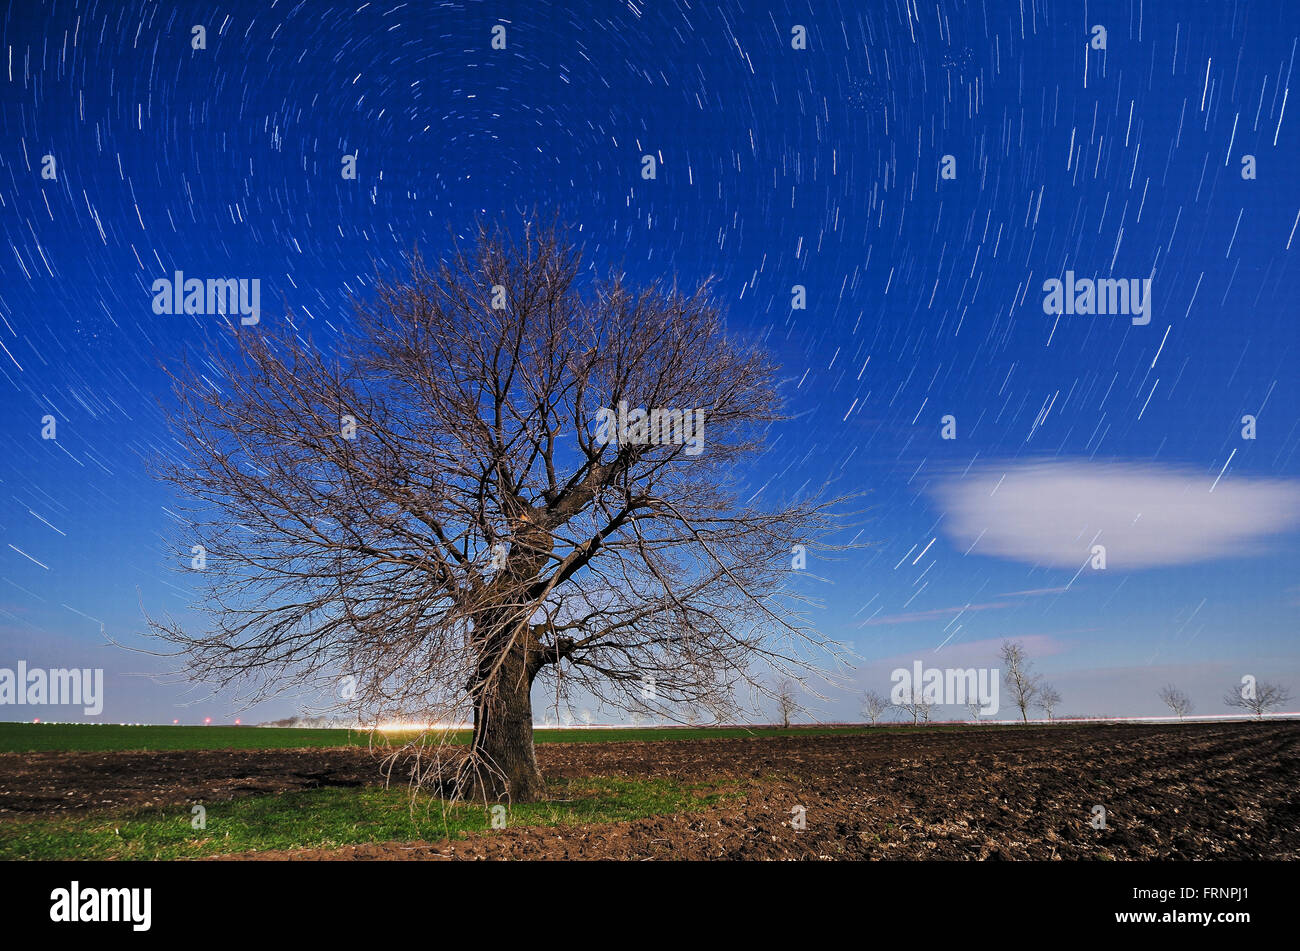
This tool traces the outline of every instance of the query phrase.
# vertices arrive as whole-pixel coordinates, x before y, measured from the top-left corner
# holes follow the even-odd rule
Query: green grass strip
[[[413,800],[408,788],[329,787],[314,790],[204,804],[206,828],[194,829],[191,805],[96,813],[77,813],[37,819],[16,818],[0,821],[0,859],[82,860],[101,859],[145,860],[198,858],[249,851],[328,848],[376,842],[455,839],[491,828],[491,816],[481,803],[459,803],[445,810],[443,801],[422,795]],[[612,822],[695,811],[713,805],[731,793],[712,784],[683,784],[665,779],[584,778],[549,781],[550,801],[513,806],[506,815],[507,826],[557,826],[595,822]]]

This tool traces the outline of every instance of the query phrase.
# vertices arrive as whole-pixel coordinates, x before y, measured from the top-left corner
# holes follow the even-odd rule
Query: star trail
[[[760,466],[746,475],[750,498],[796,497],[823,485],[864,495],[869,517],[844,540],[865,546],[809,565],[797,584],[823,602],[816,623],[858,656],[843,688],[815,708],[827,720],[856,720],[862,690],[888,690],[888,669],[914,663],[995,666],[1002,639],[1020,639],[1076,715],[1159,713],[1158,687],[1172,679],[1197,696],[1206,713],[1241,675],[1300,682],[1300,483],[1298,103],[1288,102],[1300,40],[1300,6],[1288,0],[1190,5],[1160,2],[784,2],[200,3],[13,2],[0,25],[0,395],[0,633],[1,665],[105,667],[104,719],[199,722],[297,713],[293,697],[244,713],[195,687],[150,678],[165,662],[112,645],[146,646],[144,612],[187,617],[192,593],[166,542],[181,523],[177,499],[149,474],[149,459],[170,453],[165,364],[222,346],[254,287],[223,297],[212,281],[258,282],[258,326],[290,326],[327,346],[377,280],[415,247],[434,257],[479,219],[543,209],[578,228],[588,265],[691,287],[712,276],[732,332],[762,341],[782,363],[789,421],[773,428]],[[156,289],[179,274],[207,282],[201,311],[187,311],[179,288]]]

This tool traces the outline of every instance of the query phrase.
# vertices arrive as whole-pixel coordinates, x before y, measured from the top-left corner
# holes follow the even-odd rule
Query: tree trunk
[[[493,579],[493,603],[474,618],[474,632],[479,652],[476,676],[471,686],[474,709],[474,729],[468,766],[474,771],[469,783],[476,797],[520,803],[545,799],[545,785],[535,758],[530,687],[540,667],[541,644],[531,623],[529,599],[521,596],[538,579],[554,541],[547,532],[529,524],[525,514],[502,571]]]
[[[468,784],[475,797],[485,796],[489,801],[506,800],[516,803],[537,801],[544,798],[545,786],[535,758],[531,700],[532,672],[527,665],[524,648],[520,645],[513,648],[493,673],[493,663],[487,660],[480,664],[479,689],[475,691],[474,726],[471,747],[471,768],[475,771]]]

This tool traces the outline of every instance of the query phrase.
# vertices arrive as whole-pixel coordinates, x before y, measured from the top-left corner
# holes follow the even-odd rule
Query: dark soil
[[[382,781],[378,759],[369,749],[352,747],[335,749],[211,750],[143,752],[33,752],[0,754],[0,815],[45,815],[75,810],[177,805],[197,801],[220,801],[247,795],[261,795],[329,786],[355,786]]]
[[[547,859],[1221,859],[1300,858],[1300,722],[978,729],[948,732],[609,743],[548,744],[537,748],[545,775],[655,777],[715,783],[738,794],[704,811],[611,824],[504,829],[449,843],[385,843],[240,857],[314,860],[484,858]],[[71,809],[170,804],[333,785],[381,782],[376,755],[364,749],[134,753],[45,753],[0,755],[0,814],[46,814]],[[1093,828],[1095,805],[1106,809],[1106,829]],[[792,808],[805,809],[806,829],[794,829]]]

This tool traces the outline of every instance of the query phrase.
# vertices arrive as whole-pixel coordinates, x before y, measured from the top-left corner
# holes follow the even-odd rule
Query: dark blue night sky
[[[186,613],[187,579],[167,553],[175,499],[146,473],[145,460],[169,448],[160,364],[216,342],[226,317],[154,315],[150,285],[169,276],[260,278],[264,326],[292,319],[321,341],[350,319],[349,303],[415,244],[431,257],[479,217],[544,208],[580,227],[588,260],[641,281],[675,274],[687,286],[715,274],[734,329],[764,338],[785,366],[791,422],[775,428],[753,489],[775,499],[821,486],[869,491],[868,548],[810,567],[805,589],[825,601],[821,629],[860,655],[848,687],[814,709],[828,719],[855,719],[861,689],[889,690],[888,670],[904,663],[994,665],[1002,638],[1020,638],[1063,695],[1063,714],[1157,714],[1159,686],[1174,680],[1209,714],[1244,673],[1300,686],[1300,383],[1296,304],[1300,281],[1300,101],[1289,100],[1300,34],[1300,3],[1067,2],[641,3],[92,3],[16,0],[0,24],[0,395],[0,665],[99,666],[109,671],[105,720],[266,719],[298,711],[292,699],[241,712],[227,701],[139,675],[163,665],[105,642],[142,643],[143,611]],[[1150,280],[1150,318],[1044,313],[1044,281],[1076,277]],[[357,155],[357,180],[340,175],[343,154]],[[191,49],[193,25],[206,26],[207,49]],[[806,287],[807,309],[791,309],[793,285]],[[506,50],[490,48],[494,25],[505,24]],[[1095,544],[1106,546],[1105,571],[1089,564]],[[807,49],[791,48],[794,27],[806,27]],[[645,154],[659,163],[654,180],[641,177]],[[30,708],[7,708],[0,719],[31,719]],[[1096,25],[1105,27],[1105,50],[1090,48]]]

